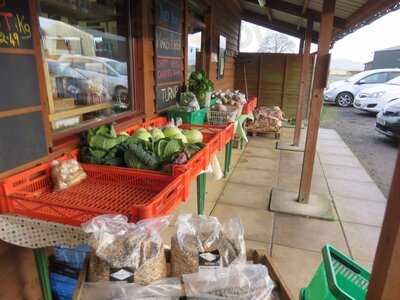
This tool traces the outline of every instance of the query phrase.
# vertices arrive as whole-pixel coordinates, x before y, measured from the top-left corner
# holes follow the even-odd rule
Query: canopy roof
[[[308,19],[314,20],[313,37],[313,42],[317,42],[318,38],[323,0],[241,0],[241,5],[243,9],[242,19],[246,21],[297,37],[303,37]],[[336,0],[334,27],[334,39],[335,41],[354,31],[370,23],[380,17],[392,11],[400,8],[400,0]]]

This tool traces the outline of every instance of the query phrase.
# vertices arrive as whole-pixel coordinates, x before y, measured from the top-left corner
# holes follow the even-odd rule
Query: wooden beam
[[[242,14],[242,20],[253,23],[260,26],[268,28],[272,30],[276,31],[293,36],[299,38],[303,37],[306,31],[302,28],[298,30],[296,25],[288,23],[275,19],[271,22],[269,22],[265,15],[259,14],[248,10],[244,10]],[[313,30],[312,35],[312,42],[318,43],[319,33]]]
[[[323,103],[323,91],[326,86],[329,68],[330,57],[329,52],[333,29],[333,21],[334,17],[336,0],[324,0],[323,5],[319,44],[315,74],[312,93],[310,111],[307,134],[301,180],[300,184],[298,201],[302,203],[308,203],[310,195],[314,163],[315,159],[321,111]]]
[[[304,105],[306,94],[307,89],[306,89],[308,82],[309,78],[310,62],[311,36],[312,31],[313,27],[313,21],[308,18],[306,34],[305,37],[304,52],[302,58],[300,81],[299,95],[297,103],[296,118],[296,127],[295,125],[293,144],[295,146],[299,146],[303,117],[304,109]]]
[[[368,290],[367,299],[370,300],[380,299],[395,300],[399,299],[400,291],[400,150],[399,152],[397,162],[392,182],[391,191],[388,200],[383,224],[372,271],[372,276]]]
[[[372,18],[378,14],[386,11],[391,8],[397,4],[399,4],[399,0],[382,0],[378,1],[374,0],[368,0],[366,4],[365,4],[351,15],[345,21],[344,27],[336,30],[334,35],[336,37],[346,31],[354,27],[357,27],[361,23]]]
[[[299,5],[288,2],[281,0],[266,0],[266,6],[272,9],[281,11],[299,17],[310,18],[317,22],[321,22],[321,13],[313,9],[308,8],[304,9],[304,6]],[[346,20],[338,17],[334,17],[334,27],[339,28],[344,28]],[[258,0],[248,0],[248,2],[255,3],[253,4],[258,4]]]

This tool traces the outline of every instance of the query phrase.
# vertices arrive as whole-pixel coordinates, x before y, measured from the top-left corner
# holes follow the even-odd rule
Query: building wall
[[[245,73],[246,75],[248,92],[250,97],[258,96],[258,105],[269,106],[279,106],[285,113],[288,118],[294,118],[296,113],[300,84],[302,57],[296,54],[249,53],[240,53],[237,60],[235,88],[245,91]],[[312,77],[313,59],[311,59],[307,91],[305,102],[305,107],[308,107],[309,93]],[[243,71],[246,67],[246,72]]]
[[[400,68],[400,50],[388,50],[386,51],[379,51],[375,52],[374,59],[372,66],[372,69],[391,68]]]
[[[221,34],[227,38],[227,51],[224,75],[223,79],[217,79],[217,62],[211,59],[210,64],[210,70],[209,77],[214,83],[216,89],[226,90],[227,89],[234,89],[235,83],[235,68],[236,58],[239,52],[240,35],[241,15],[240,17],[241,10],[237,2],[238,1],[226,0],[222,0],[218,1],[213,1],[211,27],[211,53],[214,53],[214,58],[218,53],[219,35]]]

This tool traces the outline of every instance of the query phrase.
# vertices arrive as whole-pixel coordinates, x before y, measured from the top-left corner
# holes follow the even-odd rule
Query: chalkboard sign
[[[0,48],[18,48],[31,49],[33,48],[31,19],[28,0],[0,0]]]
[[[156,86],[156,110],[159,111],[169,107],[176,103],[176,97],[180,87],[182,79],[182,60],[183,56],[182,43],[182,1],[159,0],[155,0],[155,52]]]
[[[155,4],[155,23],[159,26],[170,30],[175,32],[182,33],[182,8],[176,3],[166,0],[157,0]],[[181,3],[180,1],[177,2]]]
[[[0,111],[8,110],[32,106],[37,106],[41,104],[40,101],[39,87],[35,57],[30,55],[0,54]]]
[[[155,39],[156,45],[156,55],[159,56],[182,57],[182,37],[180,33],[177,33],[161,27],[156,27]]]
[[[41,111],[22,115],[13,116],[4,118],[0,118],[0,173],[41,158],[48,154]]]
[[[157,57],[156,62],[156,80],[157,84],[167,83],[180,81],[182,77],[181,60],[180,58],[176,59]]]

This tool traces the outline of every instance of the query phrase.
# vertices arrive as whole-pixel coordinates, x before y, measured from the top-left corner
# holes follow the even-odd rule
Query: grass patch
[[[337,120],[337,111],[336,106],[330,105],[323,105],[323,108],[321,114],[321,123],[326,123],[333,122]]]

